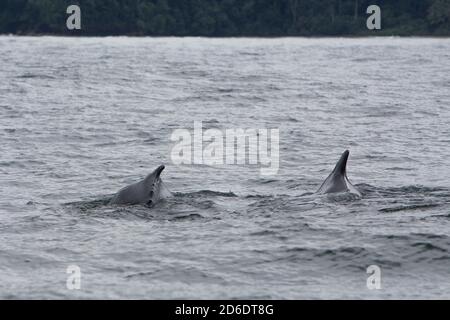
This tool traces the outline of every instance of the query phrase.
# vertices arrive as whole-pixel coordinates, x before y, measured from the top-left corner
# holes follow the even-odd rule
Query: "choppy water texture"
[[[54,38],[0,37],[0,189],[0,298],[402,298],[450,298],[450,41],[446,39],[248,39]],[[280,174],[262,178],[258,166],[177,166],[171,163],[171,133],[178,128],[191,129],[195,120],[210,128],[280,128]],[[175,196],[153,207],[109,207],[107,198],[126,184],[139,180],[162,163],[167,164],[162,178]],[[305,195],[316,190],[346,148],[350,149],[349,178],[363,193],[362,199]],[[377,264],[382,270],[382,289],[374,292],[366,288],[366,267]],[[74,264],[82,268],[81,290],[71,291],[66,288],[66,267]]]

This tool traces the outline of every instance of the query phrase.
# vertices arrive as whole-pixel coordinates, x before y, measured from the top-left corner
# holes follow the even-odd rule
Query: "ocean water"
[[[0,299],[67,299],[169,299],[173,298],[246,299],[413,299],[450,298],[450,39],[411,38],[325,39],[80,38],[2,36],[0,46]],[[202,121],[205,127],[223,130],[231,128],[275,128],[280,130],[280,161],[277,175],[262,176],[258,165],[175,165],[171,157],[173,130],[193,128],[195,121]],[[108,206],[108,199],[121,188],[141,179],[161,164],[167,165],[162,177],[173,196],[153,206]],[[362,198],[313,195],[345,149],[349,149],[348,177],[361,192]],[[381,290],[367,289],[367,267],[377,265],[381,272]],[[81,289],[69,291],[67,267],[76,264],[81,270]]]

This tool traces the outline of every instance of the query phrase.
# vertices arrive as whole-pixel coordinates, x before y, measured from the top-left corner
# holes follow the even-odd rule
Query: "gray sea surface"
[[[150,38],[82,38],[1,36],[0,49],[0,299],[64,299],[161,299],[184,298],[215,299],[389,299],[450,298],[450,39],[415,38],[307,39],[297,38],[263,39]],[[174,143],[170,138],[175,129],[192,129],[195,121],[202,121],[205,128],[278,128],[280,132],[280,167],[277,175],[261,176],[258,165],[175,165],[170,157]],[[174,196],[152,206],[111,206],[107,200],[122,187],[140,180],[161,164],[167,165],[161,177]],[[331,171],[343,151],[349,149],[348,177],[362,193],[362,198],[312,195]],[[81,271],[81,290],[69,290],[66,285],[69,265],[78,265]],[[381,290],[369,290],[366,285],[370,264],[381,268]]]

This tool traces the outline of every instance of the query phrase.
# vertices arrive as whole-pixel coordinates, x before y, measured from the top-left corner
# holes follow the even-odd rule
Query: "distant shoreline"
[[[450,0],[409,0],[383,1],[377,5],[369,0],[245,0],[222,0],[218,1],[200,0],[117,0],[111,1],[97,0],[84,1],[76,0],[22,0],[20,1],[3,1],[0,5],[0,34],[13,34],[19,36],[114,37],[194,37],[217,38],[286,38],[291,37],[314,38],[406,37],[424,37],[443,38],[450,37]]]
[[[112,35],[99,35],[77,34],[65,34],[43,33],[0,33],[0,37],[50,37],[73,38],[193,38],[216,39],[284,39],[292,38],[317,39],[358,39],[381,38],[402,38],[406,39],[411,38],[436,39],[450,39],[450,35],[394,35],[396,34],[389,35],[385,34],[379,35],[315,35],[307,36],[301,35],[295,36],[291,35],[277,36],[253,36],[249,35],[237,36],[220,36],[188,35],[184,36],[174,35],[138,35],[134,34]]]

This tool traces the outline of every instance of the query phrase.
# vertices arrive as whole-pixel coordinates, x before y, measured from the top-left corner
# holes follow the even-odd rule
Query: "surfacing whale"
[[[128,186],[122,189],[111,199],[110,204],[117,205],[151,205],[155,203],[162,198],[168,194],[168,190],[165,187],[162,181],[160,176],[165,167],[164,165],[161,165],[143,180],[134,184]]]
[[[317,193],[322,194],[341,193],[346,192],[354,194],[361,196],[361,193],[352,185],[347,177],[346,168],[349,155],[349,151],[347,149],[342,155],[340,159],[337,163],[334,169],[321,186],[317,192]]]

